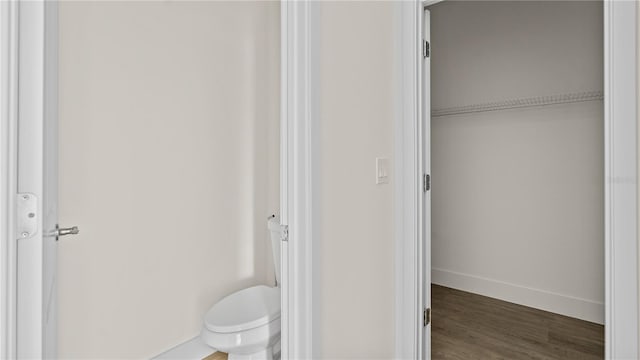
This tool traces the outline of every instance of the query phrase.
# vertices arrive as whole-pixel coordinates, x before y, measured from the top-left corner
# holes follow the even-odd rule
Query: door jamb
[[[16,265],[17,243],[14,236],[15,232],[14,220],[15,198],[17,191],[17,90],[18,16],[16,2],[5,1],[0,3],[0,147],[0,221],[0,358],[15,358],[16,350],[16,297],[16,283],[17,273]]]
[[[637,229],[638,223],[637,172],[638,76],[637,1],[604,0],[604,70],[605,186],[605,354],[607,359],[638,358],[640,354],[638,346],[639,333],[638,298],[638,246]]]
[[[283,359],[310,359],[316,357],[317,331],[317,304],[313,301],[316,297],[317,284],[315,267],[317,263],[318,253],[315,241],[313,224],[315,215],[312,207],[314,179],[314,158],[317,154],[314,148],[318,134],[314,131],[315,89],[317,82],[316,60],[318,56],[314,40],[318,33],[317,4],[311,0],[290,1],[281,0],[281,7],[281,220],[283,225],[288,226],[289,240],[282,242],[281,252],[282,266],[282,329],[281,346]]]
[[[605,355],[607,359],[628,358],[638,358],[639,321],[638,306],[638,243],[637,239],[638,213],[637,173],[638,73],[638,26],[637,3],[629,1],[604,0],[604,81],[605,175]],[[413,145],[415,126],[418,87],[415,83],[417,73],[414,50],[410,47],[421,32],[416,13],[422,11],[423,7],[440,1],[425,1],[415,0],[407,4],[401,4],[398,33],[401,37],[399,74],[403,77],[400,83],[400,100],[401,108],[397,110],[396,139],[396,171],[398,178],[397,184],[406,184],[410,189],[416,178],[415,169],[419,168],[415,160],[419,150]],[[417,298],[416,288],[405,277],[414,278],[421,269],[415,268],[413,274],[406,273],[412,265],[399,260],[412,261],[407,251],[416,245],[415,221],[420,222],[414,200],[398,189],[396,193],[396,220],[404,219],[406,223],[396,221],[396,358],[410,357],[417,347],[417,337],[410,334],[415,322],[406,310]],[[398,139],[407,143],[398,145]]]
[[[55,314],[47,318],[48,298],[55,292],[52,279],[44,274],[45,262],[50,260],[44,249],[43,196],[44,174],[43,170],[45,118],[50,116],[47,111],[52,104],[46,92],[46,87],[53,87],[49,64],[54,66],[57,56],[56,19],[53,15],[56,10],[56,3],[48,3],[43,0],[27,2],[17,0],[0,3],[2,52],[0,70],[3,80],[0,120],[2,144],[0,162],[2,167],[0,196],[4,207],[0,211],[2,227],[0,242],[1,256],[0,264],[2,273],[0,280],[2,329],[0,344],[0,355],[9,358],[42,357],[54,357],[56,344]],[[16,197],[20,192],[35,195],[35,231],[25,232],[23,236],[17,233]]]
[[[422,270],[420,251],[421,247],[421,231],[422,225],[420,204],[422,175],[420,125],[422,102],[420,98],[422,85],[420,56],[422,41],[422,21],[423,6],[420,0],[396,3],[396,33],[398,58],[396,62],[395,105],[394,157],[396,180],[394,190],[395,209],[394,213],[395,261],[395,297],[394,301],[395,337],[395,358],[416,359],[421,358],[420,336],[422,327],[422,311],[420,278]]]

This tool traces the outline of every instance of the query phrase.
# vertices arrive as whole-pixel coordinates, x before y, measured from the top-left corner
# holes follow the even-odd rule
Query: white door
[[[421,104],[422,102],[421,121],[422,174],[424,173],[422,198],[421,199],[422,218],[421,235],[422,242],[421,270],[422,302],[423,310],[423,330],[421,336],[422,350],[421,355],[422,359],[431,359],[431,324],[431,195],[430,152],[430,130],[431,114],[430,91],[430,11],[424,10],[423,24],[422,79]]]
[[[15,219],[16,227],[13,237],[17,243],[15,310],[15,349],[12,354],[17,358],[56,358],[56,262],[57,240],[57,120],[57,10],[55,2],[35,1],[19,1],[18,6],[18,75],[16,160],[17,192],[15,200]]]

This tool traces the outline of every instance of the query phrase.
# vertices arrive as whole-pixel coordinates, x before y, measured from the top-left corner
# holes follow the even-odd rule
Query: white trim
[[[0,5],[0,129],[0,231],[0,358],[16,358],[16,352],[16,269],[16,248],[14,220],[15,196],[17,192],[17,105],[17,88],[18,70],[17,66],[18,44],[18,15],[16,2],[2,1]]]
[[[45,198],[47,185],[57,191],[55,163],[50,161],[55,157],[57,146],[54,134],[57,118],[57,35],[56,2],[34,1],[14,1],[2,3],[3,21],[10,34],[2,37],[3,74],[9,78],[9,87],[3,88],[3,101],[9,112],[3,111],[2,123],[4,146],[2,150],[3,184],[2,195],[6,213],[2,217],[3,224],[2,245],[5,258],[3,276],[3,315],[7,323],[3,333],[3,352],[10,358],[52,358],[56,355],[55,291],[53,278],[55,273],[55,239],[43,235],[56,223],[56,197],[52,192]],[[35,200],[35,209],[36,230],[20,237],[16,232],[15,197],[21,193],[29,193]],[[49,161],[49,167],[45,169],[45,160]],[[49,207],[44,215],[44,204]],[[47,309],[52,311],[47,317]],[[45,179],[50,174],[53,178]]]
[[[170,359],[183,360],[201,360],[216,352],[216,350],[206,345],[200,335],[193,338],[170,349],[152,358],[154,360],[166,360]]]
[[[442,269],[432,268],[432,283],[493,298],[576,318],[600,324],[604,324],[604,304],[589,300],[519,285],[484,277]]]
[[[314,216],[312,207],[313,189],[313,147],[315,142],[313,137],[314,103],[313,90],[316,85],[315,77],[313,37],[317,36],[317,12],[313,1],[281,1],[281,132],[281,211],[282,223],[289,226],[289,240],[282,243],[282,339],[281,346],[283,359],[308,359],[314,357],[314,346],[316,342],[317,333],[314,329],[317,310],[313,301],[315,297],[314,267],[317,262],[312,225]]]
[[[420,186],[421,176],[419,132],[418,121],[420,114],[420,78],[419,45],[421,41],[420,22],[423,7],[419,1],[410,1],[396,3],[397,20],[396,27],[398,49],[394,53],[399,54],[396,66],[396,104],[394,145],[394,172],[397,177],[394,188],[395,209],[394,213],[395,259],[395,294],[394,307],[395,329],[395,357],[401,359],[417,359],[420,353],[419,342],[421,334],[421,297],[419,256],[420,230]]]
[[[606,306],[605,321],[605,354],[607,359],[637,359],[640,355],[638,347],[638,306],[637,191],[637,68],[638,64],[637,45],[637,3],[633,1],[621,1],[605,0],[604,5],[604,42],[605,138],[605,302]]]
[[[424,174],[431,174],[431,56],[424,58],[424,41],[431,42],[431,25],[430,11],[422,5],[418,21],[420,36],[416,44],[416,56],[418,64],[418,75],[420,79],[418,89],[418,130],[420,135],[418,139],[419,148],[418,185],[417,189],[419,209],[418,218],[419,228],[418,247],[420,256],[418,256],[419,280],[418,278],[419,304],[418,345],[418,359],[431,359],[431,323],[424,327],[423,313],[424,309],[431,308],[431,197],[431,191],[424,191]]]
[[[21,2],[19,3],[19,47],[18,70],[19,74],[18,95],[18,182],[17,187],[18,193],[26,193],[35,194],[37,201],[36,219],[39,219],[37,231],[26,238],[18,239],[17,266],[17,339],[16,357],[21,358],[44,358],[44,340],[43,281],[44,263],[42,227],[43,169],[44,124],[43,120],[44,108],[44,71],[45,49],[44,45],[45,21],[44,1]]]

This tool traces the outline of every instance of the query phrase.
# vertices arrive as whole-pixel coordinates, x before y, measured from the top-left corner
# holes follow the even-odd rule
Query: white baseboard
[[[178,345],[163,353],[153,358],[155,360],[167,360],[171,359],[176,360],[200,360],[214,353],[215,349],[211,348],[203,342],[200,336]]]
[[[588,300],[550,292],[472,275],[440,269],[432,269],[431,275],[432,283],[510,302],[584,320],[604,325],[604,304]]]

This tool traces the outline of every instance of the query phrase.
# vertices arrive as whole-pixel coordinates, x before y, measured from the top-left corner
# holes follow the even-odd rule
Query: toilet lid
[[[224,298],[212,307],[205,316],[204,322],[207,329],[214,332],[222,333],[237,332],[247,330],[261,326],[279,318],[281,313],[280,302],[280,288],[274,288],[262,285],[259,285],[236,292]]]

